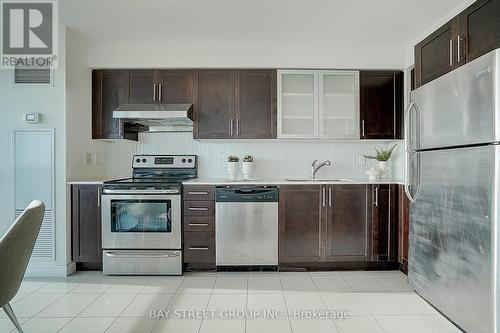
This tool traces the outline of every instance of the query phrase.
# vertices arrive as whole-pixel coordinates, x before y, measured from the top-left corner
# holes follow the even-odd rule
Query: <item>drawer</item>
[[[199,186],[187,185],[183,187],[183,200],[188,201],[213,201],[214,199],[214,186]]]
[[[215,216],[208,217],[202,216],[184,216],[184,231],[207,232],[214,232],[215,228]]]
[[[215,206],[214,201],[184,201],[184,216],[214,216],[215,210]]]
[[[184,232],[184,262],[187,263],[210,264],[215,264],[215,234],[212,232]]]

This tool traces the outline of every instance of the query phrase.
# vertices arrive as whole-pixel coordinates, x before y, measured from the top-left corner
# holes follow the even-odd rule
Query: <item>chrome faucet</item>
[[[330,160],[327,160],[321,163],[317,164],[318,160],[314,160],[311,165],[311,180],[314,180],[317,172],[318,172],[319,169],[326,165],[328,165],[328,166],[332,164]]]

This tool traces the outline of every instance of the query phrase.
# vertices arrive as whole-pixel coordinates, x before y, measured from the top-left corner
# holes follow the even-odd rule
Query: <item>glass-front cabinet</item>
[[[278,138],[307,138],[330,139],[359,139],[359,71],[319,71],[297,70],[279,70],[278,75]]]

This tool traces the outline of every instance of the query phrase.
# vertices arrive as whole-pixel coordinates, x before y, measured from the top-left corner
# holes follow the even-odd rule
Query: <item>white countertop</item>
[[[81,185],[90,184],[88,185],[95,184],[101,184],[105,181],[110,180],[108,179],[77,179],[75,180],[69,180],[68,179],[67,184],[72,185]]]
[[[403,181],[399,179],[383,179],[376,181],[371,181],[366,178],[364,179],[357,179],[353,178],[348,181],[328,180],[297,180],[291,181],[283,179],[242,180],[233,181],[217,179],[206,179],[198,178],[183,182],[184,185],[303,185],[326,184],[341,184],[345,185],[352,184],[399,184],[403,185]]]

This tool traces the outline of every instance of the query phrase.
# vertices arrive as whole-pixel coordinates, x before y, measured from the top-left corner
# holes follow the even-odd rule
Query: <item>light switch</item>
[[[84,155],[84,165],[87,165],[92,164],[93,161],[92,160],[92,155],[94,155],[88,152],[87,151]]]

